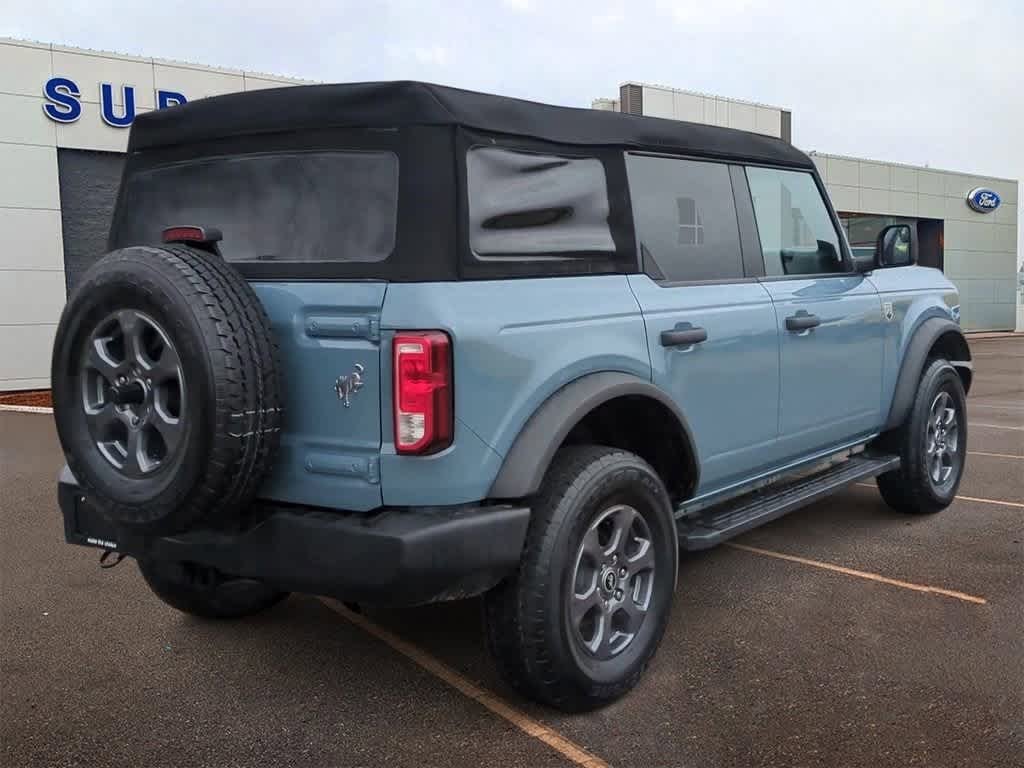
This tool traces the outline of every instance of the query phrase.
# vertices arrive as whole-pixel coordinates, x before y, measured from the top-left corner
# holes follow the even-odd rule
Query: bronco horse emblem
[[[363,386],[364,382],[362,374],[364,373],[364,366],[356,362],[353,372],[346,376],[340,376],[335,383],[335,390],[339,399],[341,400],[346,408],[350,407],[350,397],[358,392]]]

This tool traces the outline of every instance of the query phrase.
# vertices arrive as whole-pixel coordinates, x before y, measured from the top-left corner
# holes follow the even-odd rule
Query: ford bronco
[[[155,595],[182,611],[206,617],[238,617],[266,608],[294,590],[365,603],[419,604],[482,595],[489,648],[506,679],[523,694],[566,710],[588,710],[613,700],[636,684],[661,641],[675,590],[679,551],[705,549],[853,483],[875,477],[884,500],[901,513],[934,513],[951,504],[966,457],[965,396],[973,376],[954,286],[937,270],[916,267],[917,232],[907,224],[884,228],[873,253],[854,258],[815,166],[805,154],[778,138],[705,125],[552,106],[413,82],[290,87],[211,98],[138,116],[133,129],[106,255],[91,267],[70,295],[57,332],[52,371],[56,424],[67,463],[58,484],[67,541],[134,558]]]

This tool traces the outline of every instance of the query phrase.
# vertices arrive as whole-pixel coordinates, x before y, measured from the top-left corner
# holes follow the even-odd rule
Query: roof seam
[[[434,84],[423,84],[423,85],[434,101],[448,116],[454,123],[458,122],[453,112],[444,104],[440,100],[434,90]]]

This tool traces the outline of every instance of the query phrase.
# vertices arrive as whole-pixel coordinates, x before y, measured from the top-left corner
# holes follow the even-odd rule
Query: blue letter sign
[[[104,122],[114,127],[125,127],[130,126],[135,116],[135,110],[134,87],[126,85],[122,87],[124,108],[121,116],[117,116],[114,111],[112,85],[108,83],[102,83],[100,87],[101,97],[101,115]]]
[[[63,123],[73,123],[81,117],[82,109],[80,89],[75,81],[65,77],[52,77],[44,85],[43,92],[45,99],[43,109],[49,119]],[[135,87],[130,85],[120,86],[123,97],[123,108],[119,109],[114,105],[114,85],[107,83],[100,83],[100,114],[105,123],[116,128],[128,128],[132,123],[136,115]],[[155,93],[156,97],[156,109],[162,109],[184,104],[188,101],[184,94],[171,90],[157,89]]]
[[[79,119],[82,109],[79,100],[80,92],[76,83],[68,78],[60,77],[53,77],[44,84],[44,95],[47,100],[43,105],[44,112],[52,120],[63,123],[70,123]]]
[[[177,92],[166,90],[157,90],[157,109],[163,109],[169,107],[187,103],[186,97],[182,94]]]

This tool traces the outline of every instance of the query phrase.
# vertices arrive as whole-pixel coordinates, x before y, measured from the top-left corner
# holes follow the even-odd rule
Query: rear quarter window
[[[192,225],[219,228],[224,235],[220,247],[225,259],[234,262],[376,262],[386,260],[395,249],[398,204],[399,162],[395,153],[384,151],[322,151],[257,154],[192,160],[133,172],[125,181],[118,219],[115,223],[115,239],[120,246],[160,242],[161,231],[169,226]]]
[[[467,154],[469,241],[472,252],[479,258],[562,258],[592,254],[615,254],[616,248],[609,222],[610,208],[604,164],[597,158],[564,156],[493,147],[472,147]]]

